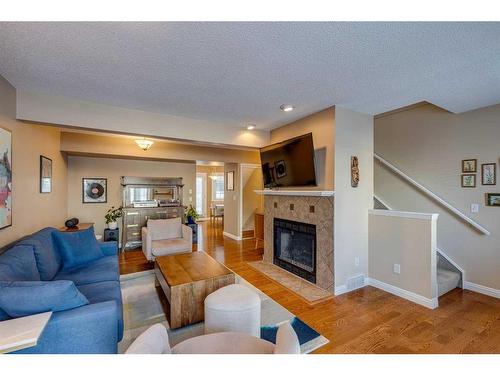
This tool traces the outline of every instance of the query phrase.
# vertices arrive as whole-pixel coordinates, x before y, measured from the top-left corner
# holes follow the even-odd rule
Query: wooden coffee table
[[[204,320],[204,301],[207,295],[224,286],[235,283],[235,274],[204,252],[197,251],[195,252],[158,257],[155,261],[155,273],[157,285],[161,287],[168,301],[167,319],[172,329],[199,322]]]

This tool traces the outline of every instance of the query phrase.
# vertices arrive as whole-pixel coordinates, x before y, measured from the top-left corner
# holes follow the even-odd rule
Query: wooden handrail
[[[392,164],[378,155],[374,153],[374,158],[392,171],[411,184],[417,188],[422,192],[445,207],[452,212],[461,219],[469,224],[477,230],[483,234],[488,235],[492,234],[488,230],[443,199],[421,184],[419,183]]]

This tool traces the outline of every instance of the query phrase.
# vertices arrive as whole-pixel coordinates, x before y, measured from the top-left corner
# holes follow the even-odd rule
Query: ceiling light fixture
[[[256,127],[256,125],[252,124],[250,124],[246,126],[246,129],[249,130],[254,130]]]
[[[284,104],[280,106],[280,109],[285,112],[289,112],[293,110],[294,109],[294,105]]]
[[[138,146],[143,150],[145,151],[149,149],[153,144],[154,142],[150,140],[144,138],[142,139],[136,139],[135,141]]]
[[[214,182],[218,177],[218,174],[215,172],[217,172],[216,168],[212,168],[211,171],[210,176],[209,174],[210,180],[211,178]]]

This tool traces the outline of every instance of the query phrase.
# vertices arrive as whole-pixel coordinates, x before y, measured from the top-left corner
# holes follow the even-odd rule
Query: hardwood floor
[[[465,290],[455,289],[439,299],[440,305],[436,310],[431,310],[372,287],[366,287],[319,304],[310,305],[300,298],[279,284],[267,278],[245,263],[262,259],[263,248],[254,249],[255,239],[235,241],[223,236],[221,226],[207,222],[200,224],[198,249],[205,251],[217,260],[230,268],[290,311],[330,340],[331,342],[314,353],[500,353],[500,300]],[[130,273],[152,268],[152,264],[147,263],[141,250],[120,254],[120,273]]]

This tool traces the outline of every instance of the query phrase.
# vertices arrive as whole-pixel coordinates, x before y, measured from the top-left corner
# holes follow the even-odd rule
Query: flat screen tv
[[[310,133],[268,146],[260,149],[260,153],[264,184],[264,188],[296,187],[307,186],[317,186],[316,180],[314,150],[312,133]]]

